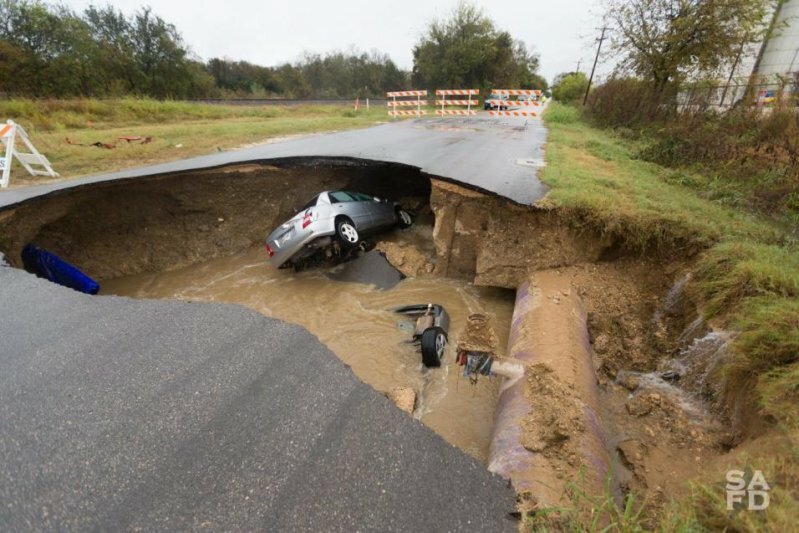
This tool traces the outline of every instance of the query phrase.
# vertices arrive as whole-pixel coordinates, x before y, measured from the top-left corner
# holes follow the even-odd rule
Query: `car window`
[[[355,192],[350,192],[349,194],[353,196],[357,201],[373,201],[373,197],[369,195],[361,193]]]
[[[329,195],[332,201],[336,203],[347,202],[352,202],[356,200],[351,194],[343,191],[336,191],[334,192],[330,192]]]
[[[317,195],[311,200],[297,211],[304,211],[308,209],[317,205],[317,203],[319,196]]]

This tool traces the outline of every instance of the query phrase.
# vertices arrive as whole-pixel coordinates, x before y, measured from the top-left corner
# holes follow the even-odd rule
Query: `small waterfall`
[[[693,340],[688,346],[680,350],[678,357],[668,362],[680,373],[682,386],[702,399],[708,400],[716,398],[724,387],[724,375],[718,370],[726,360],[733,335],[725,331],[711,331],[704,336]]]
[[[655,312],[652,321],[655,327],[660,327],[664,318],[679,314],[682,303],[683,289],[691,277],[690,272],[677,280],[668,291],[660,307]]]
[[[675,344],[678,348],[674,357],[660,361],[655,371],[646,373],[622,371],[617,375],[616,382],[630,389],[641,389],[654,391],[670,399],[696,421],[709,421],[708,407],[712,408],[724,387],[724,376],[719,370],[726,360],[729,346],[733,336],[730,332],[709,330],[704,317],[700,313],[688,324],[675,339],[668,334],[669,325],[673,329],[684,314],[689,317],[693,309],[687,309],[683,294],[684,288],[691,278],[689,273],[675,282],[663,299],[661,304],[652,317],[654,335],[664,341],[671,337],[665,346]]]

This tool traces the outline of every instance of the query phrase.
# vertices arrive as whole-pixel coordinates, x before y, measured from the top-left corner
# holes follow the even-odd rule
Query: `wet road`
[[[481,463],[458,450],[358,380],[348,367],[303,328],[269,318],[240,306],[86,296],[36,278],[17,269],[0,267],[0,302],[14,302],[13,311],[0,320],[0,531],[174,530],[363,531],[514,531],[517,525],[507,518],[516,498],[504,480],[488,472]]]
[[[543,163],[543,148],[547,134],[540,118],[497,118],[482,114],[476,117],[398,121],[363,129],[317,135],[239,150],[226,152],[52,184],[0,191],[0,208],[66,188],[107,181],[222,166],[234,163],[303,157],[352,158],[400,163],[420,168],[427,173],[503,196],[521,204],[530,204],[543,197],[548,189],[537,178],[537,171]]]

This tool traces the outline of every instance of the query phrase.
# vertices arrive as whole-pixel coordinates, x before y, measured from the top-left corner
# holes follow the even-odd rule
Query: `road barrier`
[[[537,111],[527,110],[502,111],[500,107],[522,107],[527,108],[540,106],[540,102],[536,100],[511,101],[508,99],[502,99],[501,96],[527,96],[539,98],[543,92],[539,90],[523,89],[492,89],[491,93],[501,97],[498,99],[488,99],[484,102],[496,105],[498,111],[489,111],[489,116],[538,117]]]
[[[424,96],[427,96],[427,90],[413,90],[411,91],[403,91],[387,92],[386,95],[389,100],[387,101],[388,111],[388,115],[392,117],[401,116],[421,116],[427,114],[426,110],[422,110],[421,107],[428,105],[428,101],[420,99]],[[396,107],[416,107],[416,110],[397,110]],[[417,97],[413,99],[397,100],[397,98],[407,98],[409,97]]]
[[[538,116],[536,112],[530,111],[503,111],[489,111],[489,116],[501,116],[524,117],[534,117]]]
[[[5,154],[0,160],[0,188],[7,188],[10,180],[10,175],[13,159],[16,158],[25,169],[32,175],[36,176],[59,177],[58,173],[53,170],[48,159],[37,151],[29,139],[26,132],[20,125],[8,120],[6,124],[0,127],[0,141],[5,147]],[[29,152],[21,152],[16,145],[16,141],[21,141]],[[34,169],[34,166],[41,167],[45,170]]]
[[[435,114],[439,116],[452,115],[476,115],[477,111],[472,109],[472,105],[477,106],[479,101],[470,97],[474,95],[479,95],[479,89],[448,89],[446,90],[436,90],[435,94],[442,98],[436,100],[436,106],[441,106],[441,109],[436,109]],[[447,100],[446,96],[466,96],[468,99],[455,99]],[[466,109],[447,109],[446,106],[466,106]]]

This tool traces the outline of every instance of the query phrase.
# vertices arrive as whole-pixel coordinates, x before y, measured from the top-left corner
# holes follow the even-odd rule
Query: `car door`
[[[364,203],[370,215],[371,221],[371,225],[375,227],[380,227],[393,224],[395,220],[393,212],[392,206],[386,202],[375,199],[375,197],[361,193],[351,193]]]
[[[362,230],[371,227],[371,214],[366,207],[364,202],[357,201],[357,198],[351,193],[344,191],[335,191],[328,193],[331,202],[331,206],[334,216],[345,215],[353,221],[357,229]]]

